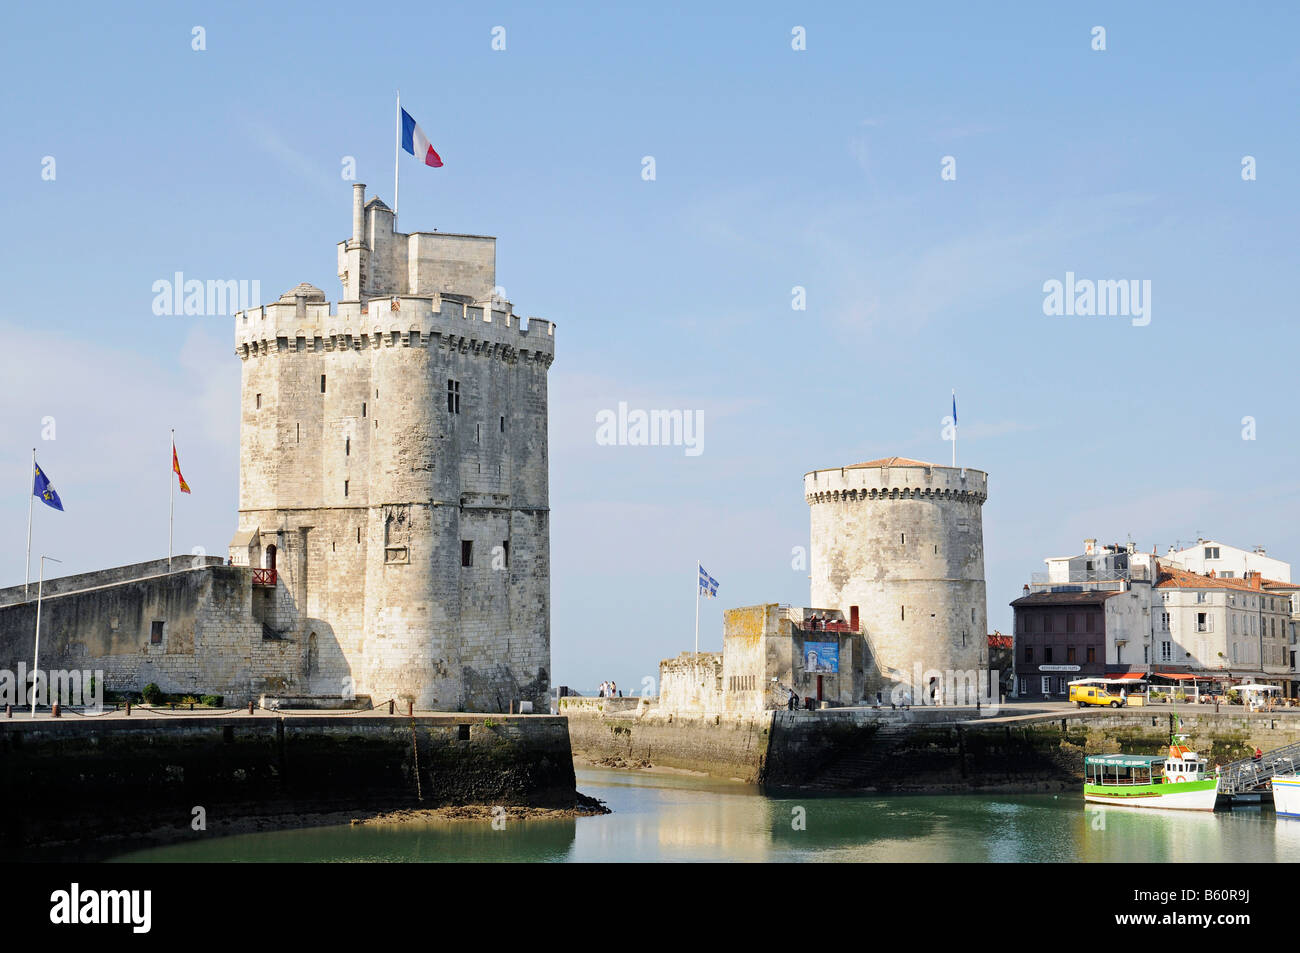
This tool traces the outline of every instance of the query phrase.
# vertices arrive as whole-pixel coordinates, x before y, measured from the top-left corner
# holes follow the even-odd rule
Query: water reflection
[[[1275,819],[1271,809],[1254,807],[1214,813],[1165,811],[1084,804],[1081,795],[823,796],[785,792],[776,797],[753,786],[676,774],[579,768],[579,789],[607,801],[615,814],[574,820],[510,820],[500,832],[485,821],[434,822],[421,825],[338,827],[242,835],[137,852],[119,859],[135,861],[652,861],[1046,862],[1076,861],[1237,862],[1272,861],[1300,856],[1300,819]]]

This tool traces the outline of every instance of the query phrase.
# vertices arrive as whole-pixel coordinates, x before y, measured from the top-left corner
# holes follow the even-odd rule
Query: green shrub
[[[200,701],[204,706],[218,708],[223,707],[224,696],[218,695],[206,694],[201,696]]]
[[[141,690],[141,697],[146,704],[154,705],[160,703],[163,699],[163,694],[157,684],[150,682]]]

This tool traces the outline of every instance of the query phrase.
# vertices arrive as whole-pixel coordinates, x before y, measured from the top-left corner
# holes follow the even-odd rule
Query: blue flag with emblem
[[[60,511],[64,510],[61,500],[49,479],[36,463],[33,490],[33,495],[39,498],[47,505]]]
[[[700,564],[696,564],[699,566],[699,592],[707,598],[713,598],[717,596],[718,581],[709,575]]]

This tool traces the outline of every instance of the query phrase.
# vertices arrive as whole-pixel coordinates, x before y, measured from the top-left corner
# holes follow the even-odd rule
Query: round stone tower
[[[962,682],[961,673],[988,669],[986,609],[981,508],[987,497],[987,474],[977,470],[947,467],[893,456],[836,469],[812,471],[805,475],[805,496],[811,511],[811,604],[815,607],[840,609],[851,624],[856,617],[866,648],[865,695],[870,698],[897,685],[907,685],[918,704],[926,698],[930,678]]]

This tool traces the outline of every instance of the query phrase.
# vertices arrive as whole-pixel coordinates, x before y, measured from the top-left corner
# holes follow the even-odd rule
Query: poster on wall
[[[838,674],[838,642],[804,642],[804,672],[810,674]]]

